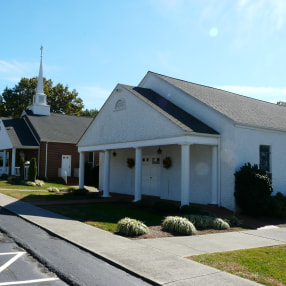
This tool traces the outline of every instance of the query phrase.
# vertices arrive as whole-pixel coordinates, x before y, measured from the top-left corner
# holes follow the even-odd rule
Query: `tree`
[[[14,88],[8,88],[7,86],[0,97],[0,117],[5,116],[11,116],[14,118],[20,117],[22,113],[33,101],[33,97],[36,92],[37,82],[37,78],[36,77],[32,78],[22,78],[18,84],[16,84]],[[53,83],[51,79],[48,80],[44,78],[44,92],[47,96],[47,101],[51,108],[51,112],[67,114],[72,114],[79,115],[82,110],[84,106],[82,99],[78,97],[78,94],[75,89],[73,91],[69,91],[68,86],[64,86],[60,83],[53,87]]]
[[[28,180],[34,182],[35,182],[37,174],[37,167],[36,158],[32,158],[30,162],[30,165],[28,171]]]
[[[278,105],[286,107],[286,102],[282,101],[278,101],[277,104]]]
[[[80,116],[94,117],[98,114],[98,110],[96,109],[89,109],[91,110],[86,109],[84,111],[83,109],[80,113]]]

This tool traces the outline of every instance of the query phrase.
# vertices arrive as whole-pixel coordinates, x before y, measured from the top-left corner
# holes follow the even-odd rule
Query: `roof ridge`
[[[156,75],[157,75],[161,76],[175,80],[177,80],[183,82],[189,83],[195,85],[207,88],[216,90],[221,91],[238,96],[240,96],[246,98],[250,98],[248,99],[259,101],[263,103],[268,103],[270,104],[280,106],[274,103],[259,99],[248,96],[241,94],[229,91],[219,88],[206,85],[202,84],[195,83],[190,81],[184,80],[177,78],[168,76],[158,73],[150,71],[147,71]]]

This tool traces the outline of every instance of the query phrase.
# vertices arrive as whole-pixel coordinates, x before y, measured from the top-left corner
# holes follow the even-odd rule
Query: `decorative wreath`
[[[167,169],[171,167],[172,163],[171,158],[169,157],[165,157],[167,158],[163,159],[163,167]]]
[[[134,159],[130,158],[128,159],[127,160],[127,164],[129,168],[132,168],[135,164]]]

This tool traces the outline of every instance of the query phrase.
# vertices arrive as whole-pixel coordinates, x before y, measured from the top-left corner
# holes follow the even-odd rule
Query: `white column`
[[[83,189],[84,187],[84,175],[85,159],[85,154],[84,152],[80,152],[79,165],[79,189]]]
[[[110,173],[110,151],[108,150],[105,151],[104,166],[104,174],[103,191],[103,197],[110,197],[109,192]]]
[[[12,150],[12,164],[11,168],[12,166],[11,175],[15,175],[15,168],[16,154],[16,150],[14,147]]]
[[[189,205],[189,201],[190,183],[190,145],[188,144],[183,144],[185,145],[181,145],[181,206],[185,205]]]
[[[134,201],[135,202],[141,200],[142,192],[142,149],[140,148],[136,148],[135,167],[135,191],[134,196],[135,194]]]
[[[7,173],[6,172],[6,150],[4,150],[3,155],[3,174]]]
[[[211,172],[212,176],[211,195],[211,204],[217,204],[218,202],[218,150],[217,146],[212,146],[212,165]]]

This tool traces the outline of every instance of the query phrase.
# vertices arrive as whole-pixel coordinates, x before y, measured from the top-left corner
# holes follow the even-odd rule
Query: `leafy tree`
[[[278,101],[277,104],[278,105],[286,107],[286,102],[282,101]]]
[[[89,109],[91,110],[86,109],[84,111],[83,109],[80,113],[80,116],[87,116],[94,117],[98,114],[98,110],[96,109]]]
[[[33,97],[36,92],[37,82],[37,78],[36,77],[32,78],[22,78],[18,84],[16,84],[14,88],[10,88],[6,87],[1,96],[0,94],[0,116],[11,116],[15,118],[20,117],[22,113],[33,101]],[[60,83],[53,87],[53,83],[51,79],[48,80],[44,78],[44,92],[47,96],[47,101],[51,108],[51,112],[67,114],[71,114],[80,115],[81,112],[84,106],[82,99],[78,97],[76,90],[69,91],[68,86],[64,86]]]

